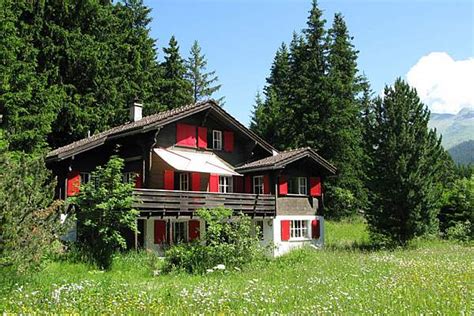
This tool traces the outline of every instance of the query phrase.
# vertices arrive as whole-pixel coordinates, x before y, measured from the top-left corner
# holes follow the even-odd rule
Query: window
[[[254,194],[263,194],[264,192],[264,181],[263,176],[254,176],[253,179],[253,190]]]
[[[213,135],[213,149],[220,150],[222,150],[222,131],[217,130],[213,130],[212,137]]]
[[[290,194],[307,195],[307,178],[305,177],[294,177],[289,179],[288,186],[288,193]]]
[[[233,191],[233,177],[221,176],[219,178],[219,192],[224,193],[232,193]]]
[[[83,184],[89,183],[91,180],[91,173],[87,172],[81,172],[80,175],[80,183]]]
[[[293,220],[291,221],[290,232],[290,237],[293,239],[302,239],[309,238],[308,231],[308,221],[302,220]]]
[[[188,173],[180,173],[179,176],[179,190],[186,191],[190,190],[189,189],[189,177]]]
[[[264,239],[263,228],[263,220],[256,220],[255,223],[255,233],[259,240],[263,240]]]
[[[186,222],[174,222],[173,225],[173,243],[187,242],[187,227]]]
[[[135,172],[125,172],[124,174],[123,172],[122,181],[125,183],[130,183],[134,182],[135,178],[137,177],[137,173]]]

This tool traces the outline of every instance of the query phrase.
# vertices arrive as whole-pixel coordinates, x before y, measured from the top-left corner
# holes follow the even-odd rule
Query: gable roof
[[[208,109],[212,109],[216,113],[226,120],[245,135],[252,139],[271,154],[276,151],[271,145],[247,128],[219,106],[214,100],[208,100],[157,113],[153,115],[147,116],[137,121],[124,124],[83,139],[74,142],[51,151],[47,154],[46,159],[49,162],[62,160],[97,147],[102,145],[108,140],[122,137],[134,134],[142,133],[159,128],[165,125],[194,114]]]
[[[307,157],[314,160],[326,170],[327,170],[329,174],[335,175],[337,171],[336,167],[320,156],[316,151],[309,147],[305,147],[303,148],[294,149],[281,152],[276,155],[268,157],[255,161],[245,164],[236,168],[236,171],[241,172],[247,172],[268,170],[275,169],[283,169],[289,164],[296,161]]]

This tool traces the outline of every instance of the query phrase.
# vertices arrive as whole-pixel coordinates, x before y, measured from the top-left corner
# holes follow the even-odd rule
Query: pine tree
[[[2,60],[2,88],[0,106],[4,112],[4,123],[13,148],[30,152],[47,146],[56,147],[84,137],[90,132],[95,133],[128,121],[128,102],[135,97],[140,97],[152,111],[163,107],[152,97],[157,95],[160,72],[153,41],[148,33],[149,9],[144,6],[141,0],[126,0],[113,3],[106,1],[84,0],[84,1],[3,1],[0,7],[7,23],[2,23],[2,38],[0,48],[8,57]]]
[[[287,136],[289,129],[293,127],[293,123],[286,118],[292,117],[285,112],[291,108],[287,106],[289,97],[290,87],[289,76],[290,72],[289,57],[289,53],[285,44],[282,44],[276,53],[267,82],[264,92],[265,100],[259,93],[257,96],[250,128],[265,139],[272,143],[278,149],[284,150],[289,139]]]
[[[441,139],[437,136],[435,131],[428,129],[429,112],[424,104],[420,100],[415,90],[402,80],[398,78],[393,87],[386,87],[384,91],[384,97],[376,100],[373,105],[374,120],[370,130],[370,150],[369,155],[371,162],[369,173],[369,180],[370,198],[372,206],[367,213],[369,227],[373,237],[382,237],[403,245],[414,237],[433,232],[437,229],[436,220],[443,163],[443,155],[444,151],[440,144]]]
[[[221,88],[221,84],[216,84],[219,80],[214,71],[206,72],[207,62],[205,55],[201,53],[201,48],[196,40],[190,50],[190,55],[186,62],[187,73],[186,77],[192,83],[193,97],[195,103],[204,99],[208,99]],[[218,98],[217,102],[222,105],[224,101],[224,97]]]
[[[168,109],[171,109],[185,105],[193,102],[192,86],[190,81],[185,78],[186,74],[186,68],[183,60],[179,53],[179,46],[174,36],[172,36],[169,42],[169,47],[163,49],[165,54],[165,60],[162,64],[163,70],[163,80],[159,97],[162,104],[165,104]]]
[[[349,34],[347,27],[341,14],[337,13],[334,18],[332,26],[328,31],[327,44],[328,53],[327,58],[327,74],[325,80],[326,85],[325,92],[325,109],[320,114],[320,125],[323,127],[320,132],[321,153],[335,163],[338,168],[339,176],[327,182],[328,206],[332,215],[341,216],[354,214],[356,210],[366,207],[367,198],[363,181],[364,176],[362,162],[364,155],[362,140],[362,123],[360,118],[362,110],[361,103],[357,96],[362,92],[361,80],[358,75],[357,62],[357,52],[351,42],[352,38]],[[349,209],[338,209],[332,206],[332,201],[338,198],[331,189],[335,186],[348,191],[354,195],[356,203]]]

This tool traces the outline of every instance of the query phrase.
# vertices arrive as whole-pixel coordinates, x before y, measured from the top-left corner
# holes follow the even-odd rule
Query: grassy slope
[[[418,248],[392,251],[362,252],[351,246],[354,241],[362,245],[368,238],[362,223],[330,223],[326,225],[328,249],[320,251],[304,249],[268,263],[255,265],[244,270],[203,276],[175,275],[151,277],[146,255],[132,254],[118,258],[112,271],[104,273],[94,271],[82,264],[52,263],[42,272],[19,280],[2,270],[3,277],[0,281],[0,311],[17,312],[104,312],[205,313],[267,313],[274,311],[285,313],[293,312],[314,313],[334,312],[339,313],[414,313],[473,314],[472,300],[474,272],[472,261],[474,255],[473,248],[440,242],[422,243]]]

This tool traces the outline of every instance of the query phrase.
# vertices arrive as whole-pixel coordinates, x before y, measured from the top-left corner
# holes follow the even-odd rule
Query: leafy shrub
[[[133,194],[133,183],[122,183],[122,172],[124,164],[124,160],[113,155],[105,167],[97,167],[91,177],[92,181],[81,186],[80,192],[77,196],[70,198],[71,202],[78,207],[77,215],[78,223],[78,238],[82,248],[91,259],[96,264],[103,269],[109,269],[112,262],[112,256],[115,251],[126,248],[126,241],[121,232],[126,229],[130,229],[136,232],[136,220],[138,212],[131,207],[134,201]]]
[[[461,237],[462,234],[467,234],[466,236],[470,239],[474,239],[474,229],[471,224],[466,227],[466,223],[474,223],[474,175],[469,178],[464,178],[456,180],[453,185],[452,188],[444,192],[442,196],[442,206],[439,214],[440,228],[441,232],[448,238],[453,239],[453,236],[457,236]]]
[[[356,213],[356,209],[358,208],[357,201],[353,193],[349,190],[339,187],[331,185],[326,186],[326,193],[325,198],[327,202],[327,212],[325,212],[328,218],[339,219],[354,216]]]
[[[227,268],[232,267],[239,267],[256,260],[264,258],[264,248],[259,244],[258,234],[252,234],[252,227],[250,218],[242,213],[233,220],[229,221],[233,211],[222,207],[211,209],[201,209],[197,211],[197,215],[207,223],[207,229],[201,241],[197,241],[187,244],[179,244],[172,247],[166,251],[163,272],[169,272],[175,270],[182,270],[192,273],[203,273],[210,269],[219,265],[223,265]]]
[[[453,226],[449,227],[446,231],[446,237],[450,240],[452,240],[462,242],[468,242],[472,240],[472,225],[470,221],[466,221],[464,222],[458,222]]]
[[[62,224],[60,218],[64,210],[64,202],[53,200],[55,183],[45,166],[42,157],[29,156],[22,153],[0,153],[0,265],[10,265],[15,270],[20,273],[37,268],[48,257],[62,251],[62,245],[59,239],[68,228],[68,221]]]

